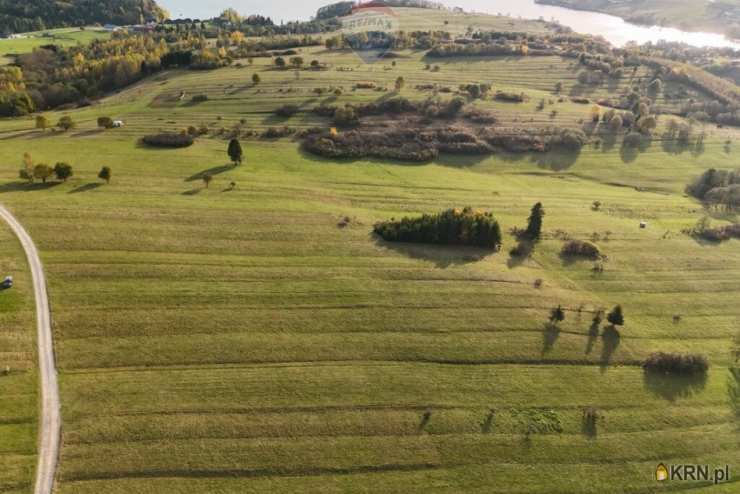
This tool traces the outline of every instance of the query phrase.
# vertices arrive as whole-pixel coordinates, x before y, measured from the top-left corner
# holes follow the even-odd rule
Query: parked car
[[[13,284],[13,277],[11,276],[7,276],[0,285],[0,289],[7,289],[12,288]]]

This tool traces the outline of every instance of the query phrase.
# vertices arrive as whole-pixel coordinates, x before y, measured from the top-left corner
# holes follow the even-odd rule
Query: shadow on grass
[[[585,352],[586,355],[589,355],[592,351],[599,334],[599,325],[595,322],[593,322],[589,329],[586,347]]]
[[[419,432],[423,432],[426,427],[430,421],[432,415],[431,411],[427,410],[423,414],[420,422],[417,428],[418,433]]]
[[[618,330],[614,326],[610,325],[604,329],[602,337],[603,344],[602,349],[602,353],[600,359],[600,367],[603,373],[611,363],[612,357],[619,347],[621,342],[621,336]]]
[[[481,425],[481,432],[486,434],[491,432],[493,428],[495,416],[495,410],[491,409],[485,419]]]
[[[186,182],[191,182],[195,181],[202,180],[204,176],[208,175],[213,176],[232,170],[236,167],[232,164],[228,164],[210,168],[197,173],[185,179]]]
[[[79,132],[75,134],[71,134],[70,137],[76,138],[87,137],[100,134],[104,132],[104,129],[96,128],[97,129],[92,129],[84,131]]]
[[[182,195],[187,196],[194,196],[200,194],[200,192],[204,189],[200,188],[196,188],[194,189],[193,189],[186,191],[183,192]]]
[[[33,183],[25,182],[12,182],[0,185],[0,193],[19,192],[29,192],[47,190],[60,185],[60,182]]]
[[[707,378],[707,374],[702,374],[691,376],[678,376],[649,372],[645,371],[643,376],[645,388],[653,394],[659,397],[672,402],[679,398],[687,398],[703,391],[706,386]]]
[[[68,193],[72,194],[77,193],[82,193],[94,190],[102,186],[104,184],[96,182],[92,182],[94,183],[89,183],[82,185],[81,185],[70,191]]]
[[[543,356],[551,351],[559,338],[560,334],[560,329],[557,325],[550,323],[546,323],[543,332],[543,343],[541,353],[542,357]]]
[[[493,249],[485,249],[467,246],[424,244],[420,244],[397,242],[389,242],[384,240],[378,236],[373,234],[373,238],[378,246],[388,250],[394,251],[411,258],[434,262],[437,267],[441,268],[478,262],[495,253]]]

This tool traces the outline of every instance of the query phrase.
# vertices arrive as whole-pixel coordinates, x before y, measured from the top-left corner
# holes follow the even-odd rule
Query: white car
[[[12,287],[13,285],[13,277],[11,276],[7,276],[0,285],[0,288],[4,289],[8,289]]]

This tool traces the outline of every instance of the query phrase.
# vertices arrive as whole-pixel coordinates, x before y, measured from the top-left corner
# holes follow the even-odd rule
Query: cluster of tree
[[[442,100],[438,98],[429,98],[421,102],[414,102],[404,97],[398,96],[379,101],[340,107],[329,105],[322,105],[314,108],[313,112],[323,116],[333,117],[335,124],[341,127],[350,127],[358,125],[361,117],[376,115],[396,115],[404,113],[413,113],[423,115],[429,118],[435,118],[448,119],[456,117],[465,105],[465,101],[458,97],[447,100]]]
[[[572,240],[565,243],[562,248],[561,253],[562,257],[573,257],[590,259],[595,260],[599,259],[601,257],[601,253],[598,247],[594,244],[592,242],[580,240]]]
[[[543,204],[539,202],[532,207],[526,229],[516,231],[518,242],[517,246],[510,251],[511,256],[517,258],[529,257],[533,252],[535,244],[540,240],[545,212]]]
[[[230,63],[230,55],[225,48],[210,48],[204,38],[189,35],[177,36],[156,34],[130,35],[124,34],[115,34],[111,40],[97,40],[88,45],[64,48],[53,45],[37,48],[31,53],[21,55],[16,58],[17,67],[0,68],[0,116],[14,116],[26,114],[30,111],[43,110],[68,105],[83,105],[109,91],[124,87],[165,67],[215,68]]]
[[[354,34],[347,34],[341,33],[326,38],[324,43],[327,49],[334,50],[352,48],[357,50],[378,49],[409,49],[428,50],[440,44],[449,42],[451,38],[450,33],[445,31],[418,31],[408,32],[401,31],[393,33],[381,32],[365,32]]]
[[[6,34],[41,30],[62,27],[78,27],[97,24],[133,25],[153,21],[157,22],[166,19],[169,15],[166,11],[159,7],[154,0],[67,0],[63,2],[52,0],[0,0],[0,34]]]
[[[144,144],[155,147],[177,148],[190,147],[194,142],[194,137],[186,133],[161,133],[159,134],[147,135],[141,139]]]
[[[712,227],[707,223],[702,222],[690,233],[693,235],[708,241],[717,243],[727,241],[731,239],[740,239],[740,224],[735,223],[718,227]]]
[[[22,166],[19,172],[19,178],[32,183],[40,179],[42,183],[46,183],[48,179],[54,177],[61,182],[65,182],[74,175],[74,170],[72,166],[65,162],[57,162],[53,167],[44,163],[34,163],[33,159],[29,153],[24,153],[22,161]],[[112,175],[111,167],[103,166],[97,177],[109,183]]]
[[[502,238],[499,224],[491,213],[479,211],[467,207],[463,209],[452,209],[436,214],[426,214],[420,217],[411,218],[407,217],[397,221],[393,219],[377,223],[374,227],[374,232],[386,241],[454,245],[463,245],[474,246],[498,250],[501,245]]]
[[[709,364],[705,356],[696,354],[685,354],[673,353],[657,352],[650,355],[643,364],[645,371],[653,373],[688,376],[705,374],[708,370]]]
[[[342,1],[319,8],[316,14],[315,18],[319,20],[327,20],[351,14],[356,4],[352,1]],[[380,5],[391,7],[407,7],[431,9],[441,9],[445,8],[441,3],[424,0],[384,0]]]
[[[713,168],[706,171],[693,182],[687,186],[686,192],[700,200],[709,204],[723,205],[734,209],[740,207],[740,170],[718,170]]]
[[[494,127],[484,129],[480,136],[491,145],[513,153],[530,152],[544,152],[559,149],[578,153],[589,140],[583,131],[576,129],[548,128],[541,129],[521,128],[500,128]]]

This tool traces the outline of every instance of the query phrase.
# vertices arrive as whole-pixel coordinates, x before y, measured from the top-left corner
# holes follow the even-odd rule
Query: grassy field
[[[652,477],[658,461],[738,465],[737,383],[728,370],[740,319],[740,254],[737,241],[706,246],[680,233],[705,215],[700,204],[682,194],[685,184],[705,169],[736,167],[735,130],[708,128],[703,151],[674,153],[659,141],[633,155],[614,147],[589,145],[578,155],[444,157],[423,166],[367,159],[334,163],[304,154],[292,140],[244,140],[245,165],[229,167],[225,140],[206,137],[184,150],[152,150],[136,144],[142,134],[204,124],[214,130],[241,122],[245,128],[329,126],[307,110],[322,102],[372,101],[382,94],[352,89],[354,82],[369,80],[390,86],[400,74],[406,79],[405,97],[424,99],[416,84],[491,82],[495,89],[525,90],[531,100],[521,105],[482,101],[504,124],[580,126],[591,107],[564,101],[536,110],[538,99],[555,99],[551,88],[562,79],[565,94],[582,94],[572,62],[557,57],[438,60],[440,72],[428,72],[420,53],[405,52],[396,64],[363,65],[355,55],[311,49],[303,55],[331,64],[327,71],[275,71],[258,58],[254,66],[206,72],[166,72],[109,98],[99,106],[70,113],[80,126],[67,134],[35,131],[32,118],[0,121],[0,198],[26,226],[41,251],[49,279],[64,417],[59,493],[178,493],[355,492],[648,493],[689,488],[695,492],[730,493],[738,483],[712,487],[705,483],[656,484]],[[524,225],[531,205],[539,200],[546,206],[545,235],[531,259],[519,264],[505,254],[515,242],[507,233],[503,252],[385,244],[370,236],[373,223],[383,219],[468,205],[493,211],[505,230]],[[657,350],[704,353],[713,365],[705,381],[675,381],[645,377],[638,362]],[[24,151],[40,162],[69,161],[77,175],[64,184],[29,187],[15,179]],[[558,256],[564,238],[594,237],[609,259],[604,274],[593,274],[591,262],[568,263]],[[627,321],[618,346],[588,335],[593,311],[623,304]],[[519,416],[554,417],[563,431],[523,436]],[[557,337],[544,330],[549,310],[562,303],[568,315]],[[582,425],[582,409],[596,406],[603,416],[594,432]],[[94,128],[100,114],[122,119],[127,127],[103,132]],[[289,120],[276,119],[271,111],[289,101],[304,110]],[[33,407],[32,376],[9,387]],[[312,89],[344,86],[339,99],[313,96]],[[103,164],[114,170],[111,185],[101,185],[95,177]],[[589,91],[592,97],[614,93],[606,85]],[[194,94],[208,94],[207,103],[189,104]],[[205,171],[215,176],[208,189],[199,180]],[[256,70],[264,82],[254,88],[249,81]],[[476,23],[503,22],[500,17],[480,18]],[[716,224],[734,219],[714,213]],[[347,228],[337,226],[344,216],[352,219]]]
[[[108,38],[111,33],[97,28],[87,28],[85,31],[78,28],[62,28],[28,33],[24,33],[25,38],[15,39],[0,39],[0,65],[10,62],[10,55],[32,52],[34,48],[44,45],[53,44],[60,46],[74,46],[81,43],[85,44],[97,39]]]
[[[0,493],[30,493],[33,488],[32,481],[36,463],[36,435],[38,419],[36,358],[33,292],[29,271],[22,248],[9,228],[3,223],[0,227],[0,277],[14,276],[15,287],[9,290],[0,291],[0,397],[0,447]]]

